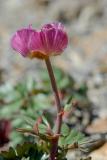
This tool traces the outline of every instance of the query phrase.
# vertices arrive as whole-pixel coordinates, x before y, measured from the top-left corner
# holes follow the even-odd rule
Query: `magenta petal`
[[[63,52],[63,50],[67,47],[68,43],[68,38],[66,33],[61,30],[58,30],[56,33],[55,38],[54,36],[54,40],[53,49],[55,50],[55,54]]]
[[[26,57],[29,53],[29,42],[30,44],[32,33],[33,35],[36,31],[30,28],[25,28],[27,29],[22,29],[16,32],[13,36],[11,40],[11,45],[13,49],[20,53],[24,56]]]
[[[40,34],[41,36],[42,45],[45,51],[48,54],[56,55],[61,53],[67,46],[68,42],[68,37],[65,31],[64,30],[64,26],[60,23],[53,23],[51,24],[47,24],[43,26]]]
[[[48,54],[52,53],[53,51],[54,37],[56,32],[54,28],[47,30],[41,30],[40,34],[41,40],[42,45],[44,49],[44,53],[45,52]]]
[[[44,29],[49,29],[53,28],[57,29],[64,30],[64,25],[58,22],[53,22],[55,23],[46,24],[41,28]]]
[[[43,47],[40,35],[40,32],[34,32],[31,37],[31,40],[29,44],[30,51],[35,52],[39,51],[39,52],[43,53],[44,51],[44,45]]]

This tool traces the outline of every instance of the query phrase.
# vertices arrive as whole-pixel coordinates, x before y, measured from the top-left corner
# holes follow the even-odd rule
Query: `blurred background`
[[[39,28],[45,23],[49,23],[54,21],[58,21],[62,22],[65,26],[69,36],[69,45],[65,52],[60,56],[53,58],[53,64],[74,79],[77,88],[83,84],[87,86],[87,93],[88,100],[91,104],[93,115],[94,119],[91,124],[87,126],[87,133],[107,133],[107,0],[0,0],[0,81],[1,87],[7,84],[7,88],[16,83],[24,78],[32,77],[38,81],[39,71],[40,67],[44,68],[44,65],[41,61],[25,59],[20,56],[13,51],[10,46],[10,40],[12,35],[17,29],[28,26],[30,24],[32,24],[34,28]],[[94,154],[98,155],[99,154],[106,154],[105,159],[106,160],[107,152],[107,145],[106,142],[104,146],[106,149],[103,149],[98,152],[98,149]]]

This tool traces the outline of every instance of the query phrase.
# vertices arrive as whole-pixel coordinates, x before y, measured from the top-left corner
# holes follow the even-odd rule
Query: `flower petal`
[[[55,54],[59,53],[63,52],[63,51],[67,46],[68,42],[68,38],[66,33],[63,31],[58,29],[56,32],[56,34],[54,38],[53,50],[54,48],[55,52],[54,51]]]
[[[46,24],[41,28],[44,29],[48,29],[52,28],[64,30],[65,28],[63,24],[59,22],[55,22],[47,24]]]
[[[54,55],[60,54],[67,46],[68,42],[68,37],[64,29],[64,26],[60,23],[53,23],[51,24],[47,24],[43,26],[40,35],[41,33],[41,38],[42,44],[44,48],[45,52],[47,52],[47,54]]]
[[[24,56],[26,57],[29,53],[29,44],[31,40],[32,34],[34,34],[36,31],[32,29],[30,28],[32,27],[28,28],[27,28],[19,30],[14,34],[11,40],[11,45],[13,49],[20,53]]]
[[[30,40],[29,47],[30,51],[37,51],[42,52],[43,51],[43,47],[40,36],[40,32],[34,32],[31,37],[31,42]]]

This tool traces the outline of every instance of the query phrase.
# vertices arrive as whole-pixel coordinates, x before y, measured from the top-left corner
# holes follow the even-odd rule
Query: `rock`
[[[100,119],[96,119],[96,120],[92,122],[92,124],[87,127],[86,130],[89,134],[98,133],[106,133],[107,131],[107,118],[102,118],[104,119],[98,118]]]
[[[92,160],[107,160],[107,143],[105,143],[102,147],[92,152],[90,155],[92,158]]]

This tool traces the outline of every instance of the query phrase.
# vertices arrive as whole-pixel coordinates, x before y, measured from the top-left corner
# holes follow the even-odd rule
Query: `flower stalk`
[[[60,134],[61,127],[62,123],[62,109],[60,100],[57,87],[56,82],[53,71],[51,63],[49,58],[45,59],[45,60],[47,68],[51,83],[52,88],[54,93],[56,104],[57,110],[57,114],[56,127],[55,127],[56,129],[55,134]],[[50,160],[54,160],[57,152],[58,140],[60,138],[57,138],[56,141],[53,142],[52,140],[52,144],[50,156]]]

